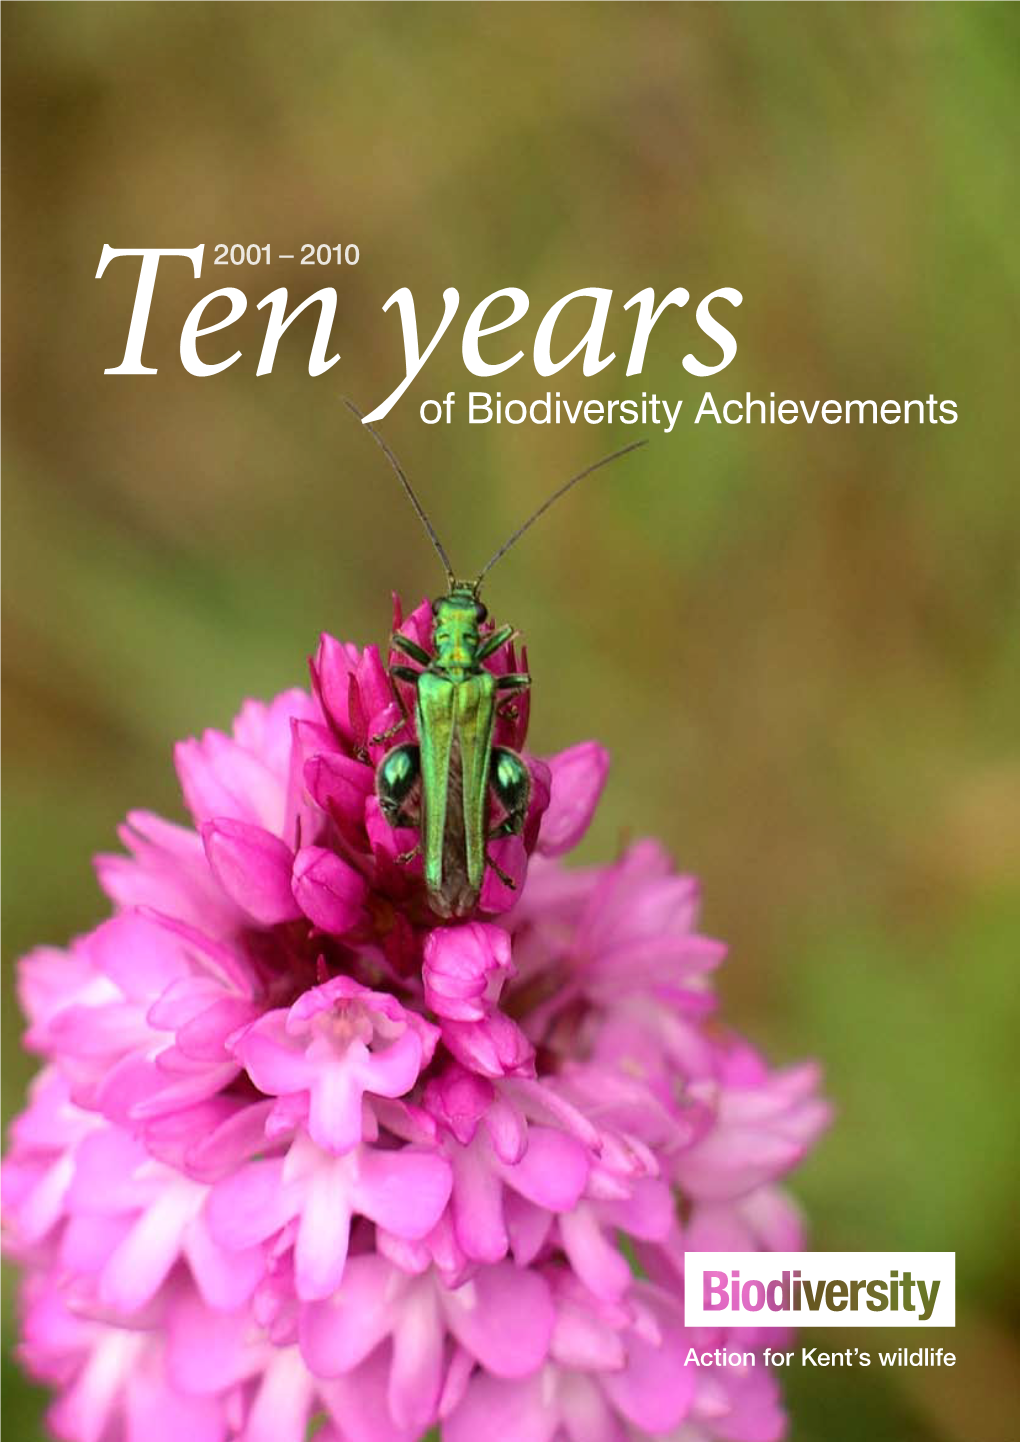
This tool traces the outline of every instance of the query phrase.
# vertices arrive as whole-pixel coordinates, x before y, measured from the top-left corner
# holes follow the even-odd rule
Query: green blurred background
[[[794,1442],[1005,1442],[1019,1435],[1015,1122],[1020,849],[1017,590],[1017,152],[1018,12],[1013,6],[91,4],[4,6],[6,531],[5,1115],[18,1107],[29,1071],[10,994],[14,956],[35,941],[61,941],[104,915],[89,863],[130,805],[182,813],[169,756],[174,739],[229,720],[241,699],[299,682],[318,631],[383,641],[392,587],[414,600],[440,582],[435,561],[382,460],[337,402],[343,391],[371,409],[404,374],[399,323],[379,307],[402,284],[414,291],[422,332],[432,335],[445,285],[460,288],[463,314],[499,286],[524,286],[533,308],[519,330],[525,352],[544,309],[578,286],[613,287],[615,365],[586,381],[576,364],[546,384],[526,361],[492,382],[465,373],[456,325],[384,425],[463,569],[472,569],[555,483],[634,433],[586,427],[468,427],[467,389],[609,397],[656,391],[695,410],[701,396],[951,398],[961,418],[952,426],[680,426],[573,495],[491,579],[489,603],[527,635],[535,680],[531,745],[541,752],[595,734],[613,748],[612,783],[583,854],[606,857],[626,834],[659,833],[705,881],[706,928],[734,943],[722,983],[730,1015],[781,1060],[818,1054],[839,1113],[836,1126],[796,1181],[817,1248],[956,1250],[959,1325],[925,1340],[958,1352],[955,1371],[795,1372],[789,1380]],[[202,281],[181,261],[162,264],[144,355],[158,377],[103,377],[123,353],[138,264],[122,260],[94,279],[103,244],[189,246],[208,243]],[[293,301],[335,283],[337,368],[308,378],[311,313],[287,332],[272,376],[255,379],[266,292],[284,283]],[[246,318],[204,351],[243,359],[212,380],[188,376],[176,355],[181,323],[199,297],[231,283],[250,297]],[[704,383],[683,372],[699,297],[724,284],[742,290],[734,365]],[[358,268],[213,268],[218,241],[296,252],[301,242],[358,244]],[[624,377],[632,323],[621,303],[647,286],[687,286],[693,301],[656,328],[643,376]],[[15,1438],[40,1436],[40,1400],[5,1362],[3,1407]],[[454,388],[461,398],[454,426],[424,427],[417,406]],[[853,1333],[853,1345],[916,1343],[917,1333]],[[804,1340],[838,1349],[851,1334],[814,1332]]]

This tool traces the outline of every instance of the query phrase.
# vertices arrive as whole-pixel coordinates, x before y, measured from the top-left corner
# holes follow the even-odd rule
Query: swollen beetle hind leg
[[[524,761],[516,752],[504,747],[493,747],[490,766],[490,785],[506,815],[504,820],[489,834],[489,839],[518,834],[523,830],[530,798],[530,774]]]
[[[396,828],[417,826],[418,818],[405,810],[405,805],[420,778],[420,747],[415,744],[405,744],[392,749],[381,760],[376,770],[375,787],[381,810],[390,826]]]

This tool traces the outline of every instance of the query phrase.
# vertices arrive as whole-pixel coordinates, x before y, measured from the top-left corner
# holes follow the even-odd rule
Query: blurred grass
[[[611,285],[617,298],[607,346],[625,356],[632,326],[620,306],[641,287],[740,288],[737,362],[705,385],[681,370],[695,330],[687,312],[656,330],[643,376],[624,378],[622,359],[588,382],[569,369],[555,379],[567,397],[660,393],[696,409],[701,394],[956,399],[961,421],[951,427],[680,427],[572,498],[491,580],[491,606],[526,632],[536,679],[532,744],[545,751],[594,733],[613,747],[614,778],[584,853],[605,856],[626,832],[659,832],[704,880],[708,927],[735,944],[723,984],[731,1015],[781,1059],[819,1054],[840,1114],[835,1130],[798,1179],[819,1247],[956,1249],[959,1283],[958,1368],[945,1374],[799,1373],[790,1378],[794,1442],[1006,1442],[1016,1397],[1017,1248],[1011,1171],[1020,904],[1017,544],[1016,9],[1008,6],[779,5],[337,6],[63,4],[4,6],[5,348],[6,997],[14,956],[36,940],[61,940],[102,916],[89,865],[129,805],[180,813],[169,756],[174,738],[229,719],[241,699],[298,681],[318,630],[382,640],[393,586],[412,599],[438,584],[433,558],[383,464],[337,404],[342,391],[368,407],[403,373],[400,329],[380,305],[401,284],[413,289],[422,333],[435,327],[444,285],[460,288],[463,312],[501,285],[522,285],[533,300],[521,344],[553,300],[580,285]],[[468,427],[462,400],[471,387],[530,397],[543,391],[526,362],[489,384],[466,376],[453,331],[385,424],[455,558],[474,566],[557,481],[627,436],[590,429]],[[161,269],[145,349],[158,377],[106,379],[122,354],[136,271],[124,261],[93,279],[103,244],[192,245],[356,241],[357,269],[206,270],[199,287],[173,262]],[[289,330],[272,377],[255,379],[262,321],[253,303],[282,283],[293,299],[336,283],[338,367],[315,381],[303,371],[312,325]],[[180,324],[199,294],[239,283],[252,303],[234,334],[243,359],[216,379],[196,381],[176,361]],[[27,1069],[11,1004],[3,1014],[5,1116],[18,1107]],[[5,1361],[5,1416],[19,1438],[39,1436],[36,1403]],[[417,405],[452,388],[462,397],[453,427],[422,427]]]

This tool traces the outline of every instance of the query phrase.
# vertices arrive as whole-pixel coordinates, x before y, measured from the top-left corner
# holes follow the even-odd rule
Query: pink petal
[[[190,1188],[171,1187],[145,1211],[107,1262],[100,1278],[99,1294],[103,1303],[119,1312],[129,1314],[137,1310],[152,1298],[162,1284],[180,1253],[184,1230],[194,1213],[194,1200]]]
[[[433,1228],[444,1210],[450,1195],[452,1179],[449,1163],[439,1154],[405,1148],[399,1151],[363,1150],[358,1159],[358,1173],[354,1196],[356,1210],[399,1237],[409,1240],[420,1240]]]
[[[358,1368],[331,1381],[320,1383],[319,1391],[345,1442],[419,1442],[420,1434],[417,1430],[398,1425],[390,1414],[387,1392],[390,1368],[389,1347],[380,1347]]]
[[[176,1045],[185,1057],[198,1061],[222,1062],[229,1059],[226,1044],[228,1038],[259,1014],[256,1004],[243,997],[221,996],[221,998],[203,1010],[177,1032]]]
[[[594,1380],[584,1371],[561,1374],[558,1390],[558,1397],[565,1435],[572,1442],[628,1442],[635,1435],[626,1430]]]
[[[223,1434],[220,1403],[218,1399],[187,1396],[171,1388],[160,1374],[147,1369],[130,1373],[126,1383],[125,1414],[125,1436],[133,1442],[140,1438],[147,1442],[178,1442],[183,1435],[190,1442],[222,1442]]]
[[[213,819],[230,818],[260,825],[278,834],[282,828],[285,806],[284,777],[275,775],[263,761],[219,732],[207,731],[200,741],[192,740],[179,743],[175,750],[175,761],[185,800],[197,825]]]
[[[298,852],[293,869],[293,895],[307,917],[322,930],[338,935],[346,933],[361,920],[363,903],[367,888],[363,877],[333,852],[319,847],[307,847]]]
[[[413,1028],[409,1027],[388,1046],[370,1053],[366,1062],[359,1069],[362,1073],[366,1090],[383,1097],[396,1098],[410,1091],[416,1082],[424,1060],[421,1037]]]
[[[559,1218],[559,1230],[564,1249],[576,1274],[596,1296],[609,1301],[618,1301],[628,1289],[633,1279],[627,1260],[617,1248],[614,1241],[610,1241],[600,1227],[592,1207],[588,1204]]]
[[[462,1345],[475,1356],[486,1370],[499,1377],[522,1377],[534,1372],[546,1358],[553,1331],[555,1311],[547,1283],[537,1272],[519,1268],[509,1261],[479,1269],[473,1279],[457,1290],[440,1293],[449,1327]]]
[[[184,1238],[184,1251],[197,1287],[208,1306],[218,1312],[232,1312],[248,1301],[264,1274],[266,1266],[263,1248],[256,1246],[242,1250],[225,1250],[212,1238],[205,1218],[200,1215],[193,1221]]]
[[[335,1163],[321,1165],[310,1178],[299,1224],[295,1250],[295,1289],[301,1301],[316,1301],[331,1295],[341,1283],[346,1262],[350,1229],[351,1212],[346,1195],[346,1176]]]
[[[122,1216],[77,1215],[68,1218],[60,1239],[60,1260],[62,1265],[73,1271],[91,1275],[99,1273],[126,1235],[129,1225]]]
[[[521,1074],[532,1075],[534,1071],[534,1049],[514,1020],[497,1010],[479,1022],[443,1021],[441,1028],[443,1039],[451,1053],[467,1068],[490,1078]]]
[[[84,1058],[114,1057],[150,1039],[144,1019],[134,1003],[112,1001],[102,1005],[70,1005],[55,1016],[50,1026],[50,1039],[71,1057]]]
[[[100,925],[87,939],[88,954],[96,968],[114,982],[125,997],[147,1005],[173,982],[189,971],[179,943],[160,926],[138,912],[128,912]]]
[[[559,1298],[554,1332],[551,1344],[552,1353],[560,1364],[573,1370],[596,1372],[621,1370],[627,1360],[622,1334],[592,1309],[568,1298]]]
[[[348,740],[355,739],[350,714],[350,692],[353,675],[360,655],[355,647],[343,644],[325,632],[320,638],[319,646],[312,664],[313,681],[324,711],[338,732]]]
[[[684,1360],[688,1346],[687,1333],[671,1318],[658,1318],[663,1323],[661,1344],[656,1346],[631,1330],[627,1340],[628,1364],[622,1371],[604,1374],[601,1379],[603,1387],[619,1411],[636,1426],[656,1435],[678,1427],[690,1409],[697,1383],[697,1367],[686,1367]]]
[[[586,1185],[589,1172],[589,1157],[583,1146],[574,1137],[551,1128],[533,1125],[529,1127],[527,1148],[517,1165],[509,1165],[494,1157],[494,1165],[508,1185],[531,1201],[554,1212],[568,1212],[575,1207]]]
[[[287,1032],[287,1011],[278,1009],[265,1014],[245,1030],[233,1045],[234,1054],[245,1069],[256,1087],[267,1095],[281,1096],[308,1090],[315,1076],[316,1069],[306,1056],[303,1043]]]
[[[475,1021],[483,1019],[496,1001],[503,977],[511,972],[510,939],[504,928],[477,923],[462,926],[435,928],[425,941],[422,975],[427,1005],[439,1016],[458,1021]]]
[[[544,855],[557,856],[573,848],[587,830],[604,787],[609,767],[609,754],[602,746],[592,740],[574,746],[546,759],[552,774],[550,803],[542,819],[537,849]]]
[[[248,1344],[251,1323],[244,1313],[227,1316],[210,1310],[195,1293],[189,1292],[173,1301],[168,1315],[167,1360],[169,1377],[173,1385],[190,1394],[213,1395],[233,1385],[258,1362],[258,1355],[252,1356]]]
[[[502,1442],[551,1442],[559,1427],[558,1409],[546,1404],[542,1375],[536,1374],[526,1379],[506,1380],[478,1372],[469,1384],[462,1403],[443,1424],[443,1442],[476,1442],[488,1438]]]
[[[454,1169],[455,1183],[452,1206],[454,1224],[458,1241],[469,1257],[482,1262],[496,1262],[505,1257],[508,1246],[508,1235],[504,1219],[502,1199],[503,1188],[501,1179],[491,1166],[485,1149],[473,1146],[454,1150]]]
[[[266,1367],[248,1415],[243,1433],[244,1442],[305,1442],[312,1433],[310,1425],[313,1414],[320,1410],[312,1382],[295,1347],[278,1348]],[[329,1442],[329,1428],[313,1432],[319,1442]],[[338,1436],[334,1442],[344,1442]]]
[[[202,837],[209,863],[218,880],[232,900],[260,925],[271,926],[295,919],[302,914],[291,890],[292,852],[282,840],[259,827],[237,820],[219,819],[202,826]]]
[[[397,1425],[412,1429],[416,1435],[425,1432],[436,1419],[441,1385],[445,1336],[441,1327],[434,1283],[427,1279],[411,1287],[399,1312],[393,1340],[393,1354],[387,1396],[390,1412]]]
[[[312,755],[304,766],[304,778],[306,786],[317,804],[336,818],[348,816],[363,822],[365,800],[372,793],[374,786],[374,771],[365,763],[338,752],[330,752]]]
[[[217,1183],[210,1193],[206,1214],[212,1237],[222,1245],[232,1250],[245,1250],[271,1237],[285,1225],[298,1210],[293,1189],[284,1184],[284,1162],[280,1159],[267,1159],[247,1163],[237,1172]]]
[[[639,1178],[633,1183],[631,1196],[626,1200],[605,1203],[601,1210],[602,1220],[636,1238],[659,1241],[670,1232],[676,1221],[676,1202],[671,1188],[664,1182],[656,1178]]]
[[[330,1377],[349,1371],[364,1360],[391,1330],[400,1296],[400,1278],[388,1261],[377,1255],[368,1254],[349,1258],[340,1289],[329,1299],[310,1303],[300,1310],[300,1346],[307,1365],[317,1376]]]
[[[361,1142],[364,1085],[345,1059],[339,1058],[334,1061],[325,1061],[315,1067],[311,1084],[308,1129],[313,1139],[324,1151],[339,1155],[349,1152]]]
[[[519,1266],[526,1267],[534,1261],[544,1245],[554,1221],[548,1210],[529,1202],[518,1194],[509,1191],[504,1194],[504,1214],[513,1257]]]
[[[514,883],[513,889],[507,886],[492,867],[486,868],[479,901],[479,910],[492,915],[500,915],[509,911],[517,902],[524,888],[528,859],[524,838],[518,834],[492,840],[488,847],[489,854],[503,872],[507,874]]]
[[[104,1214],[129,1213],[147,1205],[158,1185],[138,1175],[148,1158],[146,1150],[139,1140],[118,1128],[105,1126],[88,1135],[77,1149],[73,1179],[68,1190],[68,1204],[71,1211]]]

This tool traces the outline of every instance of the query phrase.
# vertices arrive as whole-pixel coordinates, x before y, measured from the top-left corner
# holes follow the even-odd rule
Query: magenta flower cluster
[[[612,865],[566,870],[558,860],[584,834],[606,777],[607,754],[592,742],[530,764],[533,801],[524,834],[493,843],[512,888],[490,870],[476,919],[441,925],[426,907],[419,862],[402,859],[416,838],[385,823],[373,791],[374,768],[401,713],[381,655],[324,636],[312,665],[312,689],[244,705],[230,735],[212,731],[177,748],[177,768],[194,829],[133,812],[121,833],[126,854],[98,858],[98,874],[114,915],[66,950],[39,948],[19,968],[29,1047],[44,1059],[5,1161],[3,1203],[8,1251],[24,1265],[21,1359],[55,1394],[48,1425],[67,1442],[303,1442],[313,1423],[322,1442],[414,1442],[435,1426],[447,1442],[632,1442],[644,1438],[770,1442],[786,1429],[778,1388],[768,1369],[686,1366],[689,1348],[763,1347],[775,1334],[685,1329],[682,1302],[684,1249],[798,1247],[799,1215],[776,1183],[809,1149],[828,1117],[812,1064],[776,1071],[716,1019],[711,977],[724,948],[697,932],[698,887],[652,842],[635,843]],[[498,740],[522,748],[528,717],[520,702],[500,718]],[[423,606],[397,625],[428,646],[431,613]],[[491,659],[493,671],[518,669],[509,647]]]

